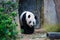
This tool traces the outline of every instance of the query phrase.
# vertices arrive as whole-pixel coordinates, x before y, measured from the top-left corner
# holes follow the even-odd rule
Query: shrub
[[[16,40],[16,37],[18,32],[16,28],[18,26],[16,22],[15,21],[15,15],[16,17],[17,13],[13,11],[18,7],[16,7],[16,3],[10,2],[12,1],[8,1],[6,2],[2,1],[1,4],[2,6],[0,8],[0,40],[9,40],[13,39]]]

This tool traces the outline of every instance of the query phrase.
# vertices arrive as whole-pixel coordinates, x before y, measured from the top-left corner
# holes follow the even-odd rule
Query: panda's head
[[[22,23],[25,23],[22,25],[26,24],[30,27],[37,25],[36,24],[36,17],[33,13],[28,11],[24,11],[21,15],[20,18]]]

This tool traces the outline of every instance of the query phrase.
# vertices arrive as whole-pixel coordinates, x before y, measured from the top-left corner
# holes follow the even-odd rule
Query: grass
[[[45,24],[44,22],[43,29],[44,29],[48,32],[60,32],[60,24]]]

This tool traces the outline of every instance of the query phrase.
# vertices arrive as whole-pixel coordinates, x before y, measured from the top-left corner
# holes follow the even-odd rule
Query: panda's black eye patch
[[[31,22],[32,21],[29,21],[29,25]]]
[[[33,23],[34,25],[34,22]]]
[[[30,18],[30,15],[28,15],[28,18]]]

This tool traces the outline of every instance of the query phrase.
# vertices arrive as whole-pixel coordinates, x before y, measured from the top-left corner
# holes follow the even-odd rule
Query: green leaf
[[[8,32],[8,35],[11,36],[11,32]]]
[[[0,12],[3,12],[5,9],[1,7],[0,10]]]
[[[16,7],[16,3],[14,2],[12,2],[11,5],[14,9]]]
[[[11,1],[7,1],[6,5],[7,4],[11,4],[12,2]]]
[[[5,27],[5,25],[0,24],[0,29],[6,28]]]
[[[15,12],[10,13],[13,15],[11,16],[15,16],[13,17],[17,16],[17,13]]]
[[[6,40],[5,36],[2,40]]]
[[[21,32],[24,32],[24,29],[21,29]]]

